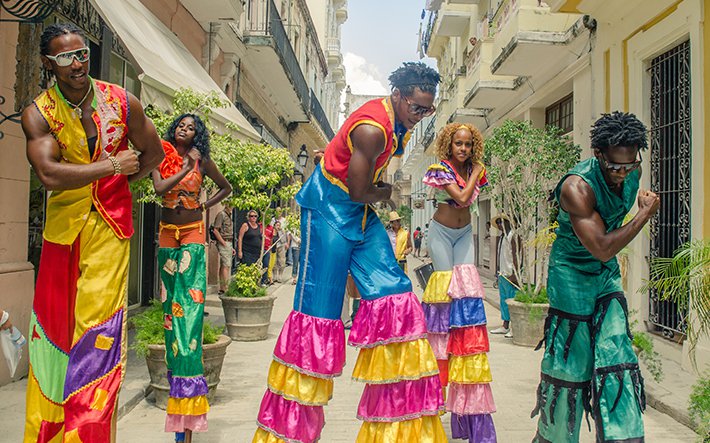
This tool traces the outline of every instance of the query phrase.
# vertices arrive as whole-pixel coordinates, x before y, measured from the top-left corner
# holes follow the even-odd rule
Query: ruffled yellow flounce
[[[488,360],[486,354],[476,354],[467,356],[450,356],[448,368],[449,372],[449,381],[462,384],[489,383],[492,381],[492,377]]]
[[[167,414],[187,415],[194,416],[206,414],[209,410],[209,405],[206,396],[202,395],[201,396],[186,398],[177,398],[169,397],[166,410]]]
[[[287,399],[306,405],[326,405],[332,397],[333,391],[333,380],[315,377],[300,373],[294,369],[281,364],[273,360],[269,370],[268,379],[268,386],[271,391]]]
[[[448,292],[452,276],[452,271],[434,271],[430,277],[423,295],[422,301],[426,303],[446,303],[451,302],[451,298],[449,297]]]
[[[251,443],[287,443],[282,439],[261,428],[257,428],[257,429]]]
[[[390,423],[386,422],[364,422],[356,439],[356,443],[444,443],[448,442],[443,426],[438,415],[434,416],[426,416],[411,420]]]
[[[393,383],[402,380],[415,380],[420,378],[437,374],[438,370],[436,359],[426,338],[413,341],[392,343],[371,348],[364,348],[360,350],[353,372],[353,380],[376,384]]]

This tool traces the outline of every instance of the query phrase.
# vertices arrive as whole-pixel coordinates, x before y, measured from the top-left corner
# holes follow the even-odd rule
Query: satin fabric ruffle
[[[451,354],[459,356],[463,356],[489,352],[490,347],[489,342],[488,332],[485,324],[476,326],[463,328],[455,328],[451,330],[447,344],[446,350],[447,354]]]
[[[452,414],[451,421],[452,437],[456,439],[467,439],[472,443],[497,443],[496,433],[492,418],[489,414],[475,415],[462,415]]]
[[[411,443],[415,442],[420,443],[444,443],[448,441],[440,420],[438,416],[424,416],[416,419],[391,423],[375,422],[365,422],[361,428],[355,443]]]
[[[169,397],[166,410],[167,414],[195,416],[206,414],[209,410],[209,405],[205,395],[188,398],[175,398]]]
[[[358,418],[365,421],[376,421],[391,422],[409,420],[427,415],[435,415],[444,410],[440,400],[442,396],[440,383],[435,375],[415,380],[407,380],[385,385],[379,384],[368,384],[365,388],[358,407]]]
[[[446,400],[446,409],[452,413],[462,415],[489,414],[496,411],[495,403],[493,397],[491,388],[489,384],[468,384],[450,383],[448,391],[448,396]]]
[[[407,342],[425,338],[427,333],[424,316],[419,306],[419,302],[415,294],[411,292],[396,294],[371,300],[362,300],[356,318],[354,319],[348,342],[352,346],[364,348],[398,342]]]
[[[183,432],[187,429],[198,432],[208,432],[208,423],[206,414],[192,416],[167,414],[165,425],[165,432]]]
[[[464,357],[450,355],[448,368],[449,370],[449,381],[461,384],[490,383],[492,380],[487,354],[478,354]]]
[[[283,365],[273,360],[269,369],[268,380],[268,387],[271,392],[280,395],[289,400],[295,401],[304,405],[325,405],[332,398],[333,390],[333,379],[320,378],[300,373],[294,369]]]
[[[484,289],[480,279],[480,277],[475,265],[471,264],[464,264],[455,266],[452,272],[451,281],[447,293],[452,298],[466,298],[464,297],[480,298],[484,298]]]
[[[208,394],[208,388],[206,380],[204,376],[186,377],[173,376],[172,371],[168,371],[168,379],[170,387],[169,396],[175,398],[186,398],[199,396]]]
[[[450,321],[451,303],[422,303],[422,309],[425,315],[426,321],[426,327],[428,332],[439,333],[448,333],[450,328]]]
[[[423,303],[448,303],[452,301],[448,294],[448,290],[451,281],[452,271],[434,271],[428,281],[422,299]]]
[[[353,380],[369,383],[382,384],[394,383],[403,380],[413,380],[434,375],[438,372],[435,356],[426,338],[422,338],[414,341],[401,343],[392,343],[372,348],[363,348],[359,353],[352,375]]]
[[[319,438],[324,422],[323,406],[306,406],[286,399],[267,390],[264,396],[260,408],[258,422],[259,427],[289,442],[293,441],[307,443],[316,442]]]
[[[292,311],[286,321],[279,336],[274,351],[274,360],[284,365],[295,369],[299,372],[321,378],[330,378],[341,375],[345,362],[345,344],[344,327],[342,321],[315,317],[296,311]]]
[[[268,431],[258,427],[252,440],[252,443],[290,443],[283,439],[276,436]]]
[[[447,349],[449,340],[449,335],[446,333],[429,333],[427,337],[437,360],[448,360],[448,353]]]
[[[460,299],[455,299],[451,302],[450,315],[450,328],[458,328],[470,326],[482,325],[486,324],[486,318],[482,298],[462,298]]]

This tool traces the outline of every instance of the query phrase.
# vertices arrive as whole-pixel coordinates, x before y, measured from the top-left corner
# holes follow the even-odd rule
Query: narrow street
[[[259,342],[233,342],[228,348],[216,397],[209,414],[209,432],[195,436],[194,442],[250,442],[255,429],[257,412],[266,384],[266,376],[277,335],[291,308],[294,286],[286,283],[274,290],[277,297],[273,311],[269,339]],[[498,410],[494,417],[500,443],[529,442],[534,434],[536,421],[528,418],[534,405],[541,353],[528,348],[513,345],[511,341],[499,335],[490,335],[491,349],[489,357],[494,380],[493,391]],[[354,416],[362,389],[362,384],[351,381],[349,376],[356,358],[356,349],[347,347],[347,365],[342,376],[336,380],[333,399],[325,410],[326,422],[321,441],[331,443],[353,442],[361,424]],[[165,412],[155,407],[150,398],[143,401],[118,422],[118,442],[167,442],[172,439],[162,431]],[[689,429],[663,414],[649,407],[645,415],[646,436],[648,442],[679,443],[692,442],[696,435]],[[208,302],[211,322],[224,322],[220,307],[216,307],[219,300],[214,296]],[[497,326],[500,312],[490,304],[486,304],[487,317],[490,325]],[[486,280],[486,297],[497,297],[497,290]],[[593,435],[583,429],[581,443],[594,443]],[[445,428],[449,434],[449,414],[443,417]],[[420,262],[410,257],[410,269],[414,269]],[[421,289],[415,285],[415,292],[421,296]]]

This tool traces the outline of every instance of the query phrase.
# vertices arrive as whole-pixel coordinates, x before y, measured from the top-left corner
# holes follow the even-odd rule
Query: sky
[[[348,0],[348,19],[341,27],[341,48],[344,58],[347,83],[355,94],[386,95],[389,91],[387,76],[405,61],[419,61],[417,51],[418,35],[422,11],[426,0]],[[436,60],[426,57],[423,61],[435,68]]]

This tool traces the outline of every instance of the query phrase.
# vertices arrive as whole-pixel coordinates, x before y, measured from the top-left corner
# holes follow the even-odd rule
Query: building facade
[[[710,5],[701,0],[667,0],[614,2],[610,0],[484,0],[478,1],[444,0],[433,4],[424,24],[420,43],[428,55],[436,58],[443,79],[436,117],[436,129],[451,121],[474,123],[486,136],[506,119],[531,121],[536,128],[554,124],[581,146],[583,159],[592,155],[589,145],[589,127],[602,113],[620,110],[635,113],[649,128],[650,150],[643,154],[643,174],[641,186],[659,193],[663,206],[649,226],[630,245],[629,270],[626,280],[630,308],[639,322],[652,332],[663,353],[689,368],[688,345],[684,340],[683,314],[673,303],[658,301],[656,295],[638,292],[649,273],[648,257],[670,257],[676,248],[685,241],[710,237],[710,178],[704,173],[710,165],[710,132],[704,127],[710,107],[709,57],[710,31],[707,27]],[[700,367],[710,365],[710,339],[699,343],[697,354]],[[494,209],[482,193],[479,227]]]
[[[216,1],[178,0],[62,0],[55,7],[39,8],[28,16],[23,1],[0,5],[0,44],[3,64],[0,73],[0,149],[2,156],[0,180],[4,210],[0,223],[0,282],[9,290],[0,295],[0,308],[10,311],[14,321],[26,335],[33,296],[35,272],[41,250],[46,192],[32,172],[25,156],[25,140],[19,124],[19,113],[48,84],[40,69],[39,38],[45,24],[71,21],[85,31],[91,49],[90,76],[122,85],[143,102],[169,111],[175,91],[184,86],[200,92],[214,91],[232,105],[214,112],[212,118],[218,132],[228,125],[237,128],[238,138],[251,142],[263,142],[289,149],[295,159],[302,144],[310,151],[323,148],[332,136],[332,124],[337,124],[340,92],[345,85],[339,45],[339,27],[347,17],[347,2],[343,0],[313,2],[319,14],[311,14],[306,0]],[[154,205],[134,203],[135,234],[132,239],[128,297],[130,306],[139,306],[153,298],[158,283],[155,263],[159,209]],[[6,367],[0,364],[0,386],[10,381]],[[27,374],[27,359],[25,354],[15,378]],[[210,270],[215,274],[217,262],[215,251],[211,251]],[[331,59],[327,58],[321,40],[330,42]],[[215,207],[207,216],[213,219],[220,209]],[[317,29],[315,15],[323,17]]]

